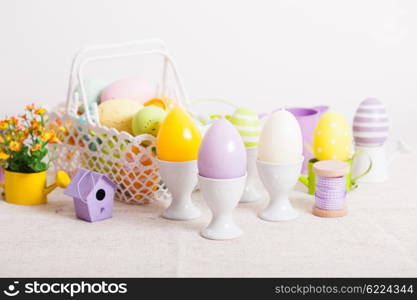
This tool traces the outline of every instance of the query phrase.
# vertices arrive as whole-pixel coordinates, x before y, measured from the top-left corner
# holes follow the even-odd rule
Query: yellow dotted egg
[[[320,160],[325,160],[334,159],[344,161],[349,159],[352,153],[352,134],[347,122],[341,114],[333,112],[326,112],[320,119],[314,132],[313,141],[313,149],[315,157]]]

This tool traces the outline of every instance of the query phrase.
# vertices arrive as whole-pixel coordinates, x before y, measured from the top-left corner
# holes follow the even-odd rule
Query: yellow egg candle
[[[319,160],[337,160],[346,161],[352,156],[352,134],[351,129],[344,117],[341,114],[333,112],[328,112],[323,114],[318,123],[315,129],[313,139],[313,149],[315,157]]]
[[[198,152],[202,137],[194,121],[186,111],[177,106],[170,110],[161,125],[158,133],[156,147],[157,155],[160,160],[176,162],[189,161],[196,160],[197,158]]]

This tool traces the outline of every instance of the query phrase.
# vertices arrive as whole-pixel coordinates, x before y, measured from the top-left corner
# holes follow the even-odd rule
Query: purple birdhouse
[[[117,185],[103,174],[80,168],[68,187],[64,191],[65,194],[73,197],[76,214],[78,218],[91,222],[94,222],[112,217],[113,201]]]

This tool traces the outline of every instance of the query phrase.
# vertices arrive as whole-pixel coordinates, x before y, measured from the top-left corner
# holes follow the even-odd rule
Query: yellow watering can
[[[71,181],[70,177],[63,171],[58,171],[55,178],[55,183],[47,187],[47,171],[35,173],[21,173],[4,170],[4,183],[0,183],[0,187],[4,188],[5,197],[5,201],[10,203],[22,205],[37,205],[46,203],[47,199],[47,195],[57,187],[66,188]]]

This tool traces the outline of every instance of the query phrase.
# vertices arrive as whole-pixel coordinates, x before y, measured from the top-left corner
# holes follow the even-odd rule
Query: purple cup
[[[301,172],[304,174],[308,174],[308,161],[313,158],[313,153],[311,153],[312,145],[312,141],[315,128],[322,114],[330,108],[327,106],[317,106],[310,108],[303,108],[299,107],[285,108],[295,116],[300,126],[302,132],[303,140],[303,153],[304,159]]]

